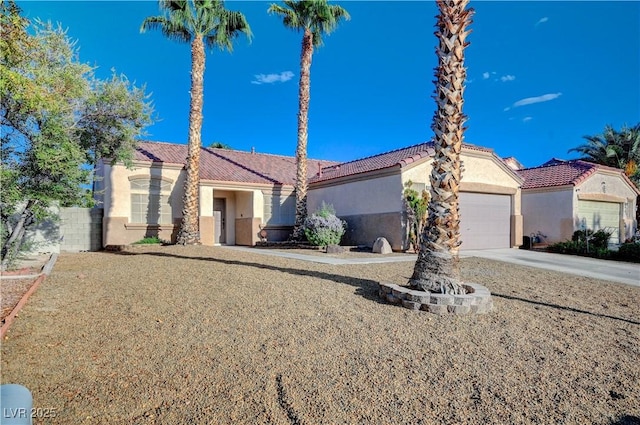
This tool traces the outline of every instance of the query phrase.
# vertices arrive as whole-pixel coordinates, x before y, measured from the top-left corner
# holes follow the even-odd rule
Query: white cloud
[[[523,118],[522,121],[526,123],[527,122],[533,119],[531,116],[527,116]]]
[[[507,107],[502,111],[506,112],[512,109],[510,108],[512,107]]]
[[[535,25],[536,27],[541,24],[544,23],[545,23],[550,19],[547,17],[543,17],[537,21]]]
[[[280,73],[264,74],[258,74],[254,75],[255,79],[251,83],[256,85],[265,84],[272,84],[278,82],[280,83],[288,81],[293,78],[294,74],[290,71],[285,71]]]
[[[512,106],[517,107],[538,103],[547,102],[555,99],[562,95],[562,93],[555,93],[551,94],[547,94],[535,97],[524,98],[515,102]]]
[[[488,72],[484,72],[482,75],[483,79],[489,79],[490,77],[490,73]]]
[[[517,78],[513,75],[509,75],[510,74],[500,77],[500,80],[503,82],[513,81]]]

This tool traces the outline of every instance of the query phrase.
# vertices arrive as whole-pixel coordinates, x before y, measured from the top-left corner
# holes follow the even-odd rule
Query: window
[[[267,225],[278,226],[290,226],[295,224],[295,193],[286,194],[274,193],[264,193],[264,220]]]
[[[135,223],[141,223],[154,225],[163,224],[172,224],[172,211],[170,203],[171,182],[159,179],[160,178],[138,177],[130,181],[131,189],[131,213],[130,222]]]

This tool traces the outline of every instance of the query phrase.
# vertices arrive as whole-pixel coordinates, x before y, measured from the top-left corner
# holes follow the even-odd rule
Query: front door
[[[214,203],[213,207],[214,211],[214,244],[226,244],[226,198],[214,198]]]

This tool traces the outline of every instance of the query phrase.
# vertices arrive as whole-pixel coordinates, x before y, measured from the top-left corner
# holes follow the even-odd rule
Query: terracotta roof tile
[[[258,153],[254,153],[227,149],[211,148],[202,148],[201,155],[200,178],[205,180],[294,186],[296,177],[296,162],[295,157]],[[181,165],[185,165],[187,154],[187,145],[145,141],[139,143],[135,155],[135,160],[169,163]],[[315,175],[320,166],[336,163],[334,162],[308,159],[308,178]]]
[[[527,189],[571,185],[576,186],[598,170],[599,165],[580,160],[575,160],[565,161],[554,158],[553,159],[538,167],[517,170],[517,172],[525,181],[521,189]]]
[[[353,175],[389,168],[396,166],[403,167],[427,157],[431,157],[434,153],[433,142],[424,142],[419,144],[347,162],[329,166],[322,169],[322,175],[317,175],[311,179],[311,182],[317,182],[329,180],[341,177]],[[468,149],[489,152],[493,150],[474,145],[463,144],[464,149]]]

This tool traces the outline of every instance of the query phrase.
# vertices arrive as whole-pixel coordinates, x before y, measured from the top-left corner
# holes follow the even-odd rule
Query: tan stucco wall
[[[400,211],[402,207],[402,181],[399,173],[393,175],[354,181],[344,184],[320,187],[311,187],[308,193],[307,203],[309,214],[321,207],[322,201],[333,206],[338,216],[348,216],[360,214],[371,214],[395,212]]]
[[[132,169],[128,169],[122,165],[114,165],[104,164],[98,169],[102,172],[103,180],[100,184],[104,189],[104,193],[101,195],[104,208],[103,233],[103,246],[130,244],[150,235],[157,236],[162,239],[174,241],[182,216],[182,204],[184,181],[184,171],[177,166],[154,166],[144,163],[137,163]],[[131,208],[130,177],[139,177],[137,176],[161,178],[171,182],[172,186],[170,197],[172,208],[173,225],[147,226],[142,223],[131,223]]]
[[[245,192],[238,191],[236,194],[236,212],[235,219],[244,218],[249,218],[253,217],[254,212],[253,205],[253,198],[254,192]]]
[[[572,187],[568,187],[563,189],[551,191],[549,190],[541,191],[524,190],[522,195],[523,232],[526,237],[539,232],[548,237],[542,242],[551,243],[563,241],[571,238],[574,228],[573,218],[574,214],[573,202],[574,192]]]
[[[175,167],[152,167],[148,165],[141,165],[137,164],[130,170],[121,165],[110,166],[105,164],[104,170],[106,178],[110,179],[110,184],[105,184],[107,188],[104,195],[104,201],[105,217],[130,217],[131,212],[130,177],[138,176],[162,178],[168,179],[172,181],[171,201],[173,218],[182,218],[182,204],[184,181],[184,174],[182,170]]]

